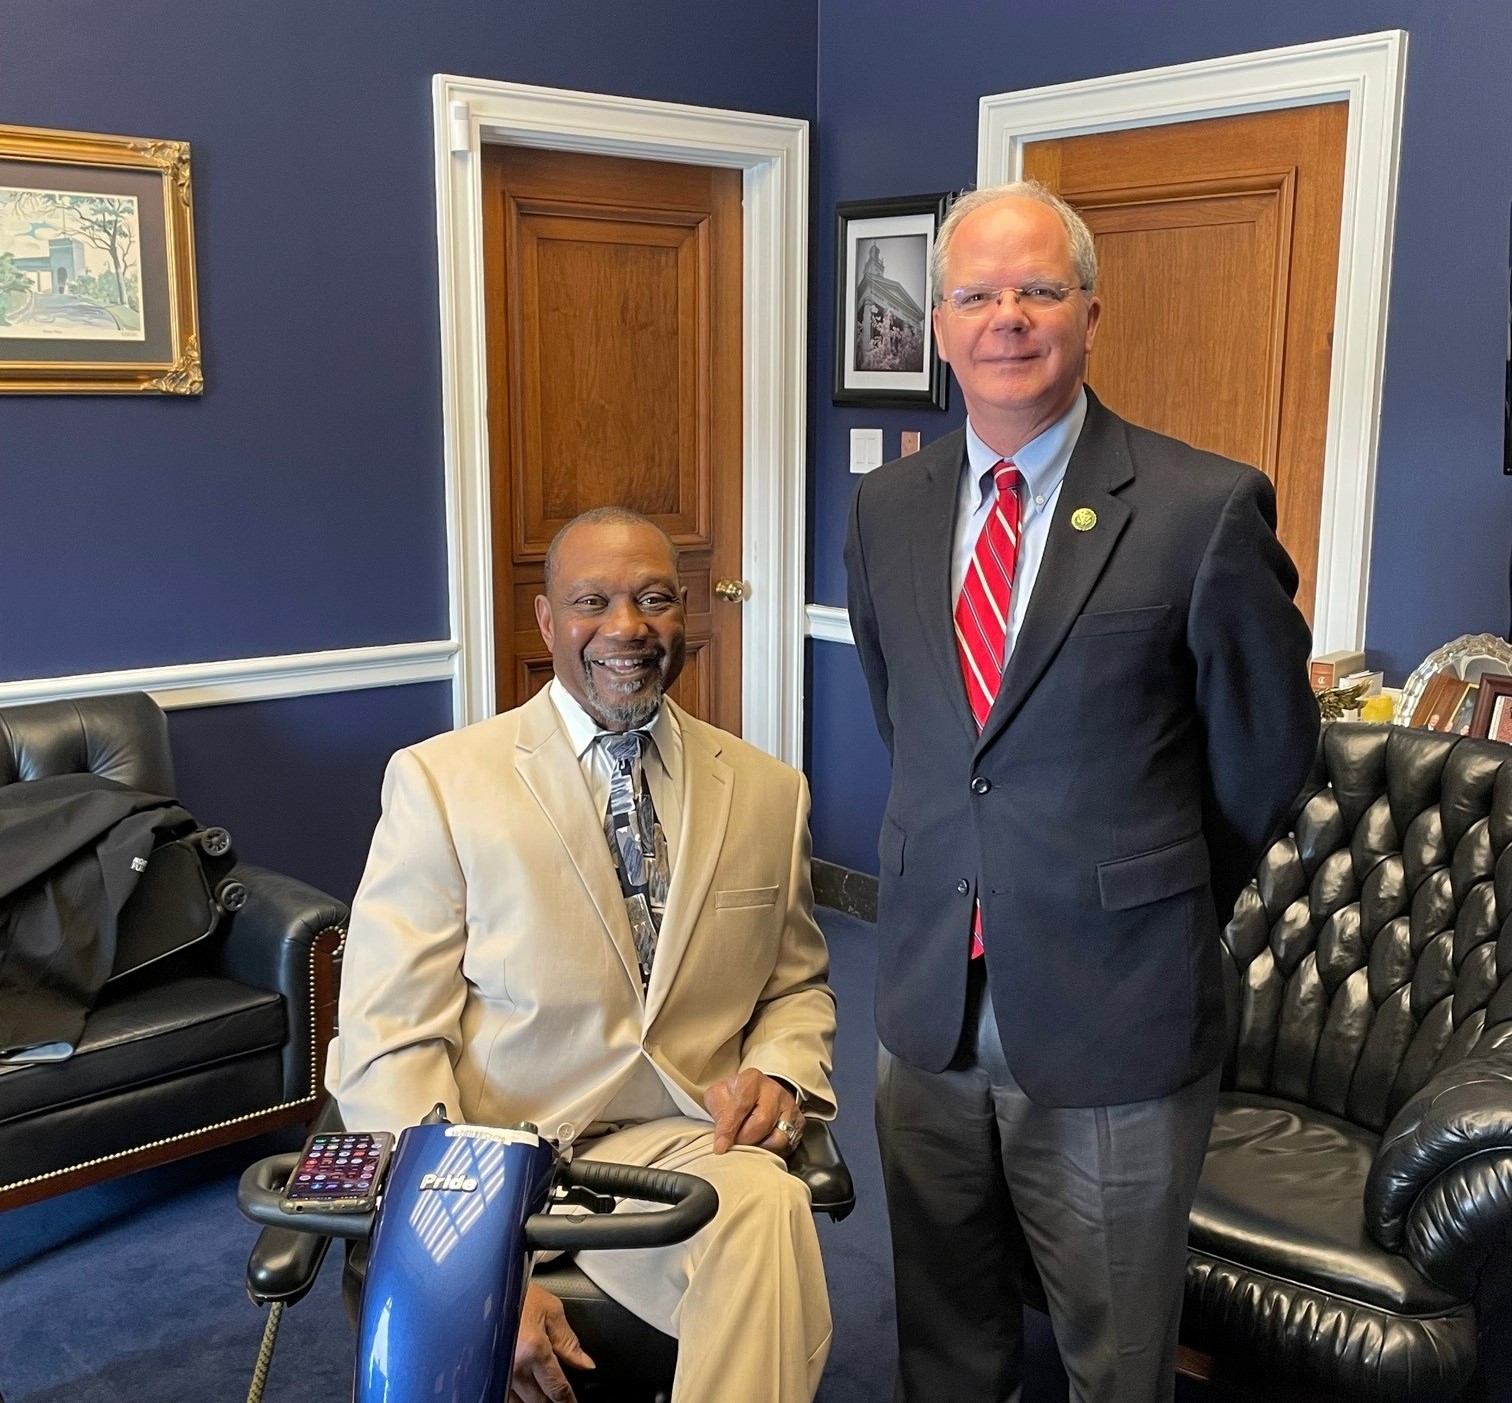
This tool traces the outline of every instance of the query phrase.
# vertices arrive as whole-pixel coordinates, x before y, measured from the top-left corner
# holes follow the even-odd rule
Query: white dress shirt
[[[1021,474],[1019,536],[1004,656],[1004,663],[1011,656],[1043,557],[1049,527],[1071,455],[1085,421],[1087,406],[1086,391],[1081,391],[1064,415],[1015,453],[1011,460]],[[953,539],[951,586],[952,607],[957,600],[981,530],[995,503],[997,494],[993,470],[1002,457],[982,441],[968,419],[966,434],[966,458],[961,474]]]

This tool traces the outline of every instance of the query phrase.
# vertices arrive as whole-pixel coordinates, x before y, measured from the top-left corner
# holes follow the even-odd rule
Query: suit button
[[[971,782],[971,788],[972,792],[978,795],[984,795],[990,791],[992,787],[991,781],[984,776],[976,776]]]
[[[959,894],[966,895],[970,892],[970,885],[967,879],[963,878],[958,881],[956,889]]]

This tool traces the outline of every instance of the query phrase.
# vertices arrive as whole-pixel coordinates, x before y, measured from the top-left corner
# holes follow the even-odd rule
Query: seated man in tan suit
[[[721,1209],[710,1225],[676,1248],[581,1254],[578,1265],[610,1295],[680,1342],[674,1403],[806,1403],[814,1396],[830,1344],[830,1318],[822,1264],[805,1189],[781,1162],[800,1139],[804,1115],[834,1115],[829,1079],[835,1018],[825,945],[812,916],[807,784],[799,772],[683,711],[664,695],[684,664],[684,602],[673,543],[649,520],[619,509],[598,509],[567,525],[552,544],[536,612],[556,673],[548,688],[518,709],[397,753],[386,772],[382,816],[353,909],[327,1080],[349,1127],[402,1129],[441,1101],[454,1120],[503,1126],[527,1120],[580,1155],[694,1172],[716,1185]],[[559,1364],[592,1367],[552,1295],[532,1284],[522,1321],[511,1395],[527,1403],[573,1397]]]

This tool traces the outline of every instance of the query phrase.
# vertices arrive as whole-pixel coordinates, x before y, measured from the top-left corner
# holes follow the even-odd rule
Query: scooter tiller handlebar
[[[323,1211],[316,1208],[295,1213],[284,1209],[281,1202],[285,1183],[302,1157],[300,1151],[263,1158],[249,1166],[241,1175],[237,1192],[238,1205],[244,1216],[262,1225],[318,1235],[365,1241],[370,1234],[375,1215],[372,1211],[360,1213]]]
[[[718,1195],[711,1184],[694,1176],[665,1170],[583,1159],[560,1167],[558,1181],[616,1197],[640,1199],[672,1205],[664,1211],[596,1214],[576,1207],[565,1212],[532,1214],[525,1222],[525,1246],[531,1250],[577,1251],[661,1246],[683,1241],[712,1220],[718,1210]],[[300,1159],[299,1151],[262,1159],[245,1169],[238,1185],[238,1205],[245,1216],[258,1224],[325,1236],[364,1241],[371,1232],[375,1214],[310,1210],[293,1213],[282,1207],[283,1188]]]
[[[525,1241],[528,1249],[570,1251],[664,1246],[685,1240],[715,1217],[719,1201],[714,1187],[703,1179],[673,1171],[580,1159],[562,1167],[558,1181],[616,1197],[646,1200],[672,1205],[664,1211],[596,1214],[581,1209],[532,1215],[525,1224]]]

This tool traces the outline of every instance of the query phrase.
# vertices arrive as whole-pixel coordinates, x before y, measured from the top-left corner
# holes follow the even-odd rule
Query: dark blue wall
[[[0,400],[0,591],[23,605],[0,611],[0,679],[441,637],[446,615],[429,79],[438,70],[817,118],[813,240],[811,597],[839,604],[849,428],[880,423],[891,455],[905,426],[932,438],[960,420],[958,395],[951,413],[841,410],[829,404],[835,201],[960,187],[973,180],[979,94],[1398,26],[1411,34],[1368,631],[1372,662],[1402,674],[1435,644],[1466,630],[1504,628],[1512,495],[1499,473],[1505,316],[1512,10],[1499,0],[1291,0],[1259,10],[1198,0],[1119,6],[1096,0],[1029,6],[970,0],[927,9],[896,0],[784,0],[758,8],[594,3],[319,6],[229,0],[110,7],[92,0],[6,7],[4,49],[6,122],[183,138],[193,143],[200,302],[208,389],[202,400],[33,397]],[[449,722],[443,687],[230,708],[174,719],[184,776],[247,774],[235,797],[239,844],[254,861],[299,850],[305,871],[344,893],[377,801],[373,779],[390,749]],[[813,643],[808,703],[817,853],[871,868],[884,780],[853,653],[845,645]],[[344,765],[322,769],[324,823],[290,826],[280,806],[322,737],[341,735]]]
[[[814,118],[817,18],[813,0],[729,7],[679,0],[641,7],[603,0],[342,4],[230,0],[109,5],[96,0],[52,0],[46,5],[7,4],[0,30],[4,77],[0,122],[188,140],[192,144],[199,299],[207,389],[202,399],[48,396],[0,399],[0,668],[0,680],[438,638],[448,632],[430,77],[447,72]],[[209,710],[173,718],[186,801],[232,828],[246,858],[290,867],[346,896],[377,810],[377,775],[392,748],[451,723],[446,687],[414,687]],[[302,811],[290,801],[314,789],[315,803]]]
[[[325,695],[182,710],[170,712],[169,727],[181,802],[196,816],[229,828],[241,859],[295,876],[348,900],[356,888],[379,813],[380,784],[390,752],[451,727],[451,687],[444,682]]]
[[[814,600],[842,604],[844,584],[840,553],[854,479],[847,470],[849,428],[881,425],[888,457],[897,454],[899,429],[920,428],[927,443],[963,418],[954,384],[950,413],[840,409],[828,402],[834,290],[832,212],[836,201],[961,188],[975,180],[978,102],[981,95],[1392,28],[1409,30],[1406,95],[1367,627],[1369,659],[1400,678],[1431,649],[1462,632],[1507,630],[1507,558],[1512,539],[1512,481],[1501,476],[1512,150],[1512,6],[1498,0],[1285,0],[1259,7],[1190,0],[1140,4],[1068,0],[1028,5],[972,0],[925,8],[907,0],[820,0],[820,197],[815,214],[817,351],[812,382],[815,447],[811,551]],[[876,871],[874,843],[880,816],[872,747],[848,730],[870,714],[852,651],[842,644],[815,642],[810,770],[816,798],[815,843],[818,854]]]
[[[809,643],[807,708],[808,740],[805,765],[812,779],[811,825],[817,857],[860,871],[877,871],[876,838],[890,779],[888,756],[876,732],[871,708],[853,646],[814,640]]]

